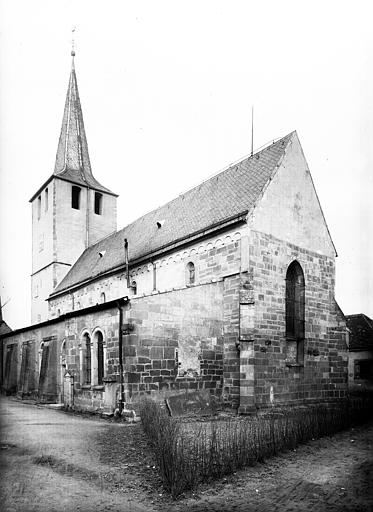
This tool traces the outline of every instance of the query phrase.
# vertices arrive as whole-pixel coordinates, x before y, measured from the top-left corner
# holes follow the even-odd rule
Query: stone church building
[[[117,232],[116,205],[118,195],[100,184],[92,174],[73,58],[54,172],[32,197],[32,325],[2,335],[2,390],[51,402],[60,402],[78,409],[113,411],[117,407],[135,407],[141,396],[150,395],[159,400],[187,393],[244,411],[276,404],[302,403],[343,398],[347,388],[346,322],[334,298],[336,253],[297,134],[293,132],[223,171],[161,207],[145,215]]]

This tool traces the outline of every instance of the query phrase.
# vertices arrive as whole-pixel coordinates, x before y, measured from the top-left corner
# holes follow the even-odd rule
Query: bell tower
[[[48,304],[46,300],[85,249],[100,239],[116,231],[117,224],[116,201],[118,196],[102,185],[95,179],[92,173],[79,95],[74,60],[76,51],[72,50],[72,63],[60,135],[57,151],[54,172],[32,197],[30,201],[32,206],[32,237],[31,320],[33,324],[48,320]]]

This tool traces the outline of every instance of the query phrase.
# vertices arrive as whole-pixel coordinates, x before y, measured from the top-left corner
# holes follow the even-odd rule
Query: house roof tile
[[[349,351],[360,351],[369,350],[373,351],[373,320],[363,314],[356,314],[354,315],[346,315],[346,322],[348,327],[350,331],[350,336]]]

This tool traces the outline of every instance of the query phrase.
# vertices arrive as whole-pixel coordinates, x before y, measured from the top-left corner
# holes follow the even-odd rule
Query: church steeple
[[[78,88],[74,61],[75,51],[72,49],[72,63],[61,129],[57,151],[54,171],[54,175],[101,191],[112,193],[111,191],[104,187],[93,177],[89,155],[87,139],[84,126],[83,117]]]
[[[54,169],[53,173],[31,198],[32,208],[32,255],[32,323],[46,320],[49,316],[47,299],[61,280],[87,247],[116,230],[116,203],[117,195],[101,185],[93,176],[91,166],[78,89],[74,60],[75,53],[73,49],[72,54],[72,63]]]

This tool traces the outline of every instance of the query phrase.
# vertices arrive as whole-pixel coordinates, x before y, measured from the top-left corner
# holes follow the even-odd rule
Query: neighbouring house
[[[244,413],[257,407],[336,400],[344,397],[347,391],[347,353],[345,320],[334,299],[336,253],[297,134],[293,132],[234,164],[192,189],[120,230],[116,231],[116,194],[100,184],[92,175],[73,59],[54,172],[31,198],[33,235],[32,262],[32,325],[4,335],[2,339],[5,369],[2,386],[5,391],[46,401],[59,401],[79,409],[112,410],[118,406],[136,407],[137,401],[147,394],[159,400],[187,393],[218,402]]]
[[[349,385],[353,387],[369,387],[373,388],[373,320],[364,314],[357,314],[353,315],[346,315],[346,322],[349,333],[348,338],[348,348],[349,352],[348,369]]]

